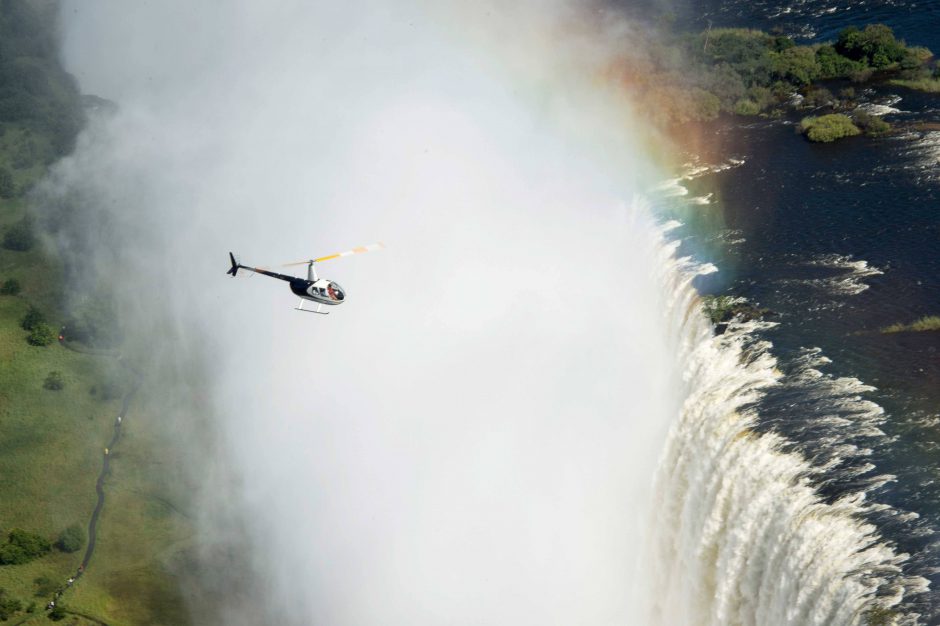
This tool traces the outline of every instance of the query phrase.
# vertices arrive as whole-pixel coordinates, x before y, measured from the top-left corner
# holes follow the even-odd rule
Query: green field
[[[63,529],[75,523],[85,529],[96,502],[95,483],[102,466],[104,447],[112,435],[114,422],[121,409],[121,395],[131,388],[132,378],[115,357],[84,354],[69,350],[56,343],[43,347],[29,345],[20,322],[31,304],[39,308],[56,328],[66,314],[60,308],[61,272],[53,255],[39,246],[27,252],[0,249],[0,281],[15,277],[23,287],[17,296],[0,296],[0,477],[0,530],[22,528],[54,540]],[[169,482],[179,465],[159,426],[159,399],[145,381],[124,422],[122,438],[111,455],[111,472],[105,483],[106,503],[98,524],[98,546],[87,571],[60,600],[65,609],[89,615],[109,624],[186,624],[187,620],[172,566],[181,559],[176,554],[189,545],[192,525],[185,511],[185,496]],[[44,577],[63,583],[78,569],[85,548],[74,553],[53,552],[27,564],[0,566],[0,589],[26,606],[36,601],[39,613],[14,616],[10,623],[48,622],[42,609],[50,598],[36,596],[35,578]],[[23,219],[24,199],[0,201],[0,227]],[[57,391],[44,389],[43,383],[50,371],[61,372],[65,387]],[[117,393],[106,401],[101,391],[109,380]]]
[[[19,293],[0,296],[0,544],[6,543],[10,530],[20,528],[54,542],[68,526],[79,526],[86,532],[97,501],[95,486],[123,399],[136,379],[115,356],[120,348],[92,354],[71,350],[55,341],[45,346],[30,345],[20,322],[31,306],[39,310],[54,330],[69,318],[67,303],[84,294],[66,293],[61,261],[30,200],[30,189],[40,183],[50,166],[70,150],[83,117],[75,82],[60,68],[53,30],[55,3],[45,0],[24,0],[0,5],[0,197],[0,235],[0,243],[9,231],[27,223],[36,241],[24,250],[4,243],[0,248],[0,284],[12,278],[19,283]],[[140,389],[122,424],[122,437],[110,453],[110,472],[104,480],[105,502],[98,524],[96,549],[85,573],[66,589],[58,602],[67,612],[62,624],[185,624],[189,623],[177,576],[189,558],[194,525],[187,510],[188,491],[180,469],[186,466],[161,428],[163,397],[145,372]],[[22,608],[8,617],[9,624],[50,623],[45,608],[54,591],[78,571],[87,544],[70,554],[56,549],[27,563],[0,565],[0,599],[19,600]],[[45,388],[50,371],[60,373],[62,389]],[[41,591],[36,580],[48,579]]]

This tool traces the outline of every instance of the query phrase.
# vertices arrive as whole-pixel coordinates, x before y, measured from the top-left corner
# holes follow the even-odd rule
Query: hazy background
[[[118,102],[119,113],[93,123],[53,179],[59,194],[79,198],[109,225],[88,221],[95,254],[73,262],[107,274],[119,289],[127,326],[172,376],[150,376],[173,403],[177,384],[200,386],[209,407],[191,415],[213,435],[196,438],[175,423],[179,446],[193,446],[207,559],[221,545],[234,552],[239,571],[206,568],[226,602],[220,623],[373,624],[636,624],[644,577],[640,556],[650,484],[663,437],[678,404],[653,250],[654,232],[637,193],[657,181],[633,133],[629,109],[602,78],[607,56],[630,42],[630,28],[591,8],[554,3],[427,5],[420,2],[71,2],[63,5],[65,60],[84,90]],[[245,263],[269,266],[381,240],[388,249],[319,266],[348,290],[347,302],[324,317],[294,312],[297,300],[279,280],[225,277],[230,249]],[[225,587],[236,576],[245,587]]]

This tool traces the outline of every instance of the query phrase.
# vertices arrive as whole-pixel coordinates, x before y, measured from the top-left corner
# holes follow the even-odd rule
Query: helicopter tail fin
[[[232,252],[229,253],[231,264],[231,268],[226,273],[233,276],[233,277],[237,275],[237,271],[240,267],[235,258]]]

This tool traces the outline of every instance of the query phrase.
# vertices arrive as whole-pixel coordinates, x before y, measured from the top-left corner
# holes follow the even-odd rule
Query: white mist
[[[648,571],[639,565],[656,460],[678,404],[651,225],[633,196],[641,182],[655,179],[629,128],[629,113],[595,78],[604,46],[568,43],[564,35],[576,14],[551,6],[516,8],[511,16],[495,5],[448,10],[412,4],[233,3],[213,9],[187,2],[73,4],[64,10],[67,62],[85,90],[116,100],[118,116],[91,129],[59,176],[114,207],[124,235],[112,244],[122,262],[115,279],[127,287],[127,308],[144,321],[148,310],[171,310],[177,333],[153,340],[182,365],[198,350],[212,357],[206,392],[216,407],[221,450],[238,479],[205,479],[205,507],[245,520],[254,595],[230,598],[225,623],[366,624],[637,624]],[[322,265],[320,273],[346,286],[349,301],[323,318],[292,311],[296,301],[283,284],[263,277],[233,280],[224,275],[230,249],[246,264],[271,265],[377,241],[386,241],[387,250]],[[206,516],[206,540],[216,537],[216,516]]]

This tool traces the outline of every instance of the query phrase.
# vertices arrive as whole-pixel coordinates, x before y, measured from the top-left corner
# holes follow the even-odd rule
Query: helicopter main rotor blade
[[[292,263],[284,264],[285,267],[292,266],[306,265],[310,263],[314,263],[332,260],[337,258],[359,254],[384,248],[384,244],[380,242],[368,245],[359,247],[350,250],[321,257]]]

